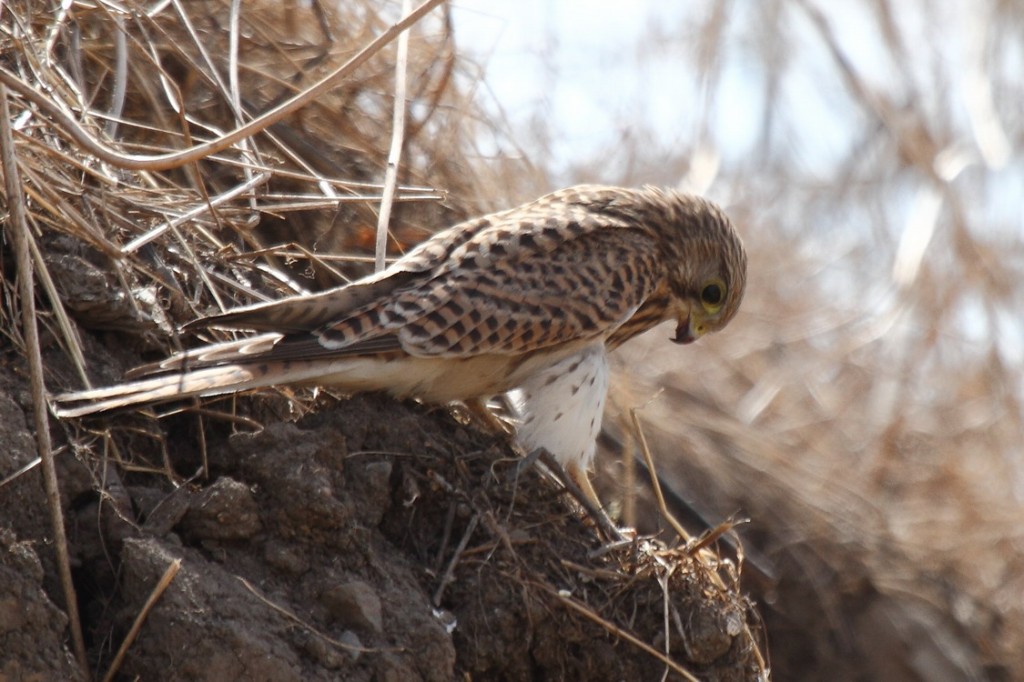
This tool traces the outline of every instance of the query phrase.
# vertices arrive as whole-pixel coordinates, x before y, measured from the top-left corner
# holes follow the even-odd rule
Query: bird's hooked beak
[[[688,315],[685,319],[681,320],[677,326],[675,336],[671,339],[674,343],[681,344],[689,344],[696,340],[698,337],[691,328],[690,320],[692,319]]]
[[[678,319],[675,336],[671,340],[675,343],[683,345],[691,343],[701,337],[707,330],[706,326],[702,323],[699,317],[692,314],[691,309],[686,309]]]

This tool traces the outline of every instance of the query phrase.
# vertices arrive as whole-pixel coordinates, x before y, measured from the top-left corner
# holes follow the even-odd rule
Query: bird
[[[683,345],[725,327],[736,314],[745,291],[747,258],[741,239],[723,209],[705,198],[668,188],[578,185],[551,193],[523,205],[462,222],[433,235],[380,272],[332,289],[243,307],[191,321],[182,330],[215,329],[253,332],[257,335],[190,349],[144,369],[141,377],[113,386],[54,395],[50,407],[58,418],[80,417],[125,407],[224,394],[272,386],[309,385],[335,388],[348,395],[377,390],[431,404],[465,403],[473,413],[486,415],[487,400],[509,393],[516,439],[525,451],[547,450],[592,501],[599,502],[587,475],[595,453],[609,381],[608,353],[632,338],[666,321],[675,325],[670,341]]]

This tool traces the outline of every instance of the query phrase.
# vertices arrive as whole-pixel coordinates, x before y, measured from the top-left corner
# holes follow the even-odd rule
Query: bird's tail
[[[265,380],[268,374],[266,365],[229,364],[181,372],[175,372],[132,381],[109,387],[71,392],[53,396],[50,401],[52,412],[59,418],[79,417],[124,407],[193,397],[217,395],[267,386],[272,382]]]

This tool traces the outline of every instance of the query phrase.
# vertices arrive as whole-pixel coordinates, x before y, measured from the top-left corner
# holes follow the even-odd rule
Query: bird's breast
[[[600,431],[608,384],[609,369],[605,350],[602,345],[594,344],[556,362],[528,377],[512,395],[519,423],[517,437],[527,451],[541,447],[551,452],[560,463],[571,470],[586,470],[590,465],[596,449],[596,439]]]

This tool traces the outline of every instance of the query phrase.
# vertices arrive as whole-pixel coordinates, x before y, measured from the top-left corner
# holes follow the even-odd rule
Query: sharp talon
[[[509,436],[514,435],[514,429],[511,424],[503,420],[492,412],[486,405],[486,400],[477,398],[466,400],[464,404],[472,419],[484,430]]]

